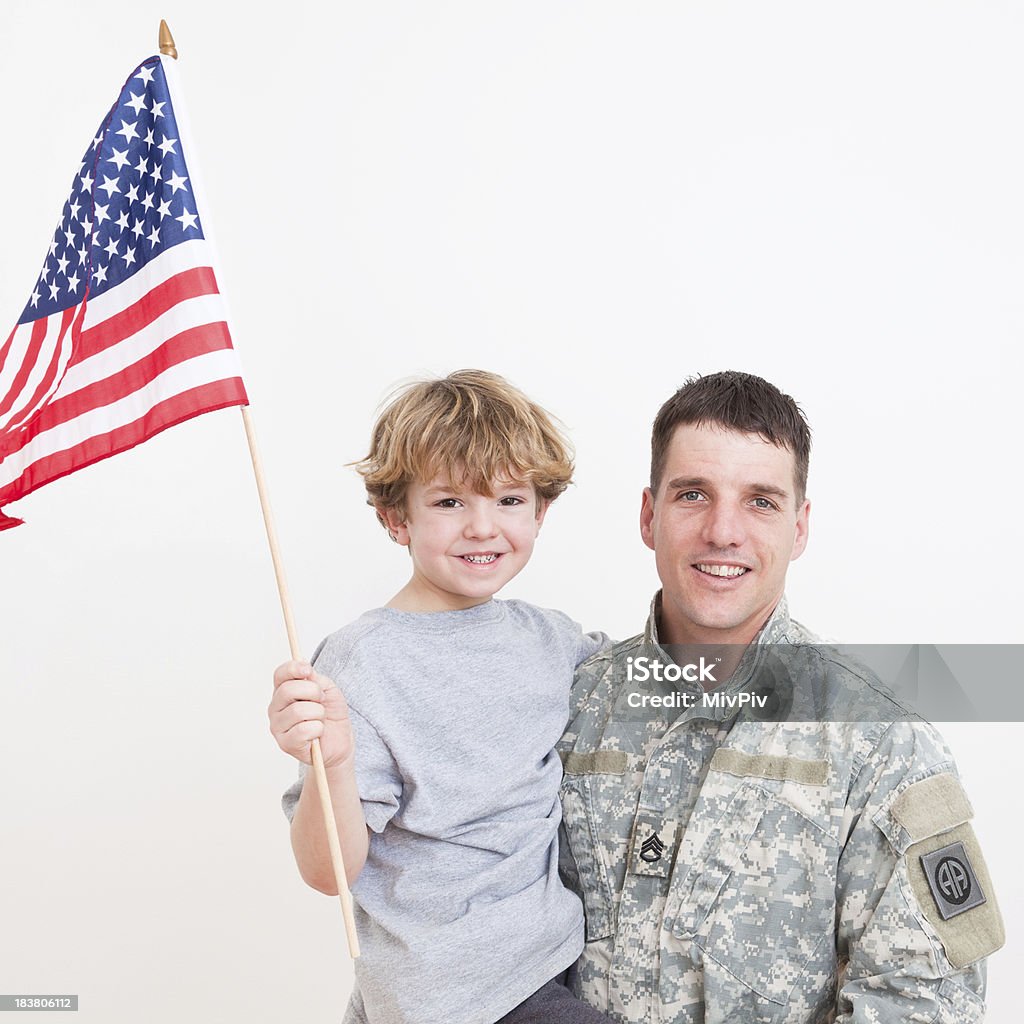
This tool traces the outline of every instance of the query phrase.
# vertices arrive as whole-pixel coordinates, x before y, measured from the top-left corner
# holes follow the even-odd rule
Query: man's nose
[[[714,503],[705,513],[703,525],[703,540],[712,547],[719,548],[737,547],[743,544],[746,539],[746,533],[742,509],[723,503]]]

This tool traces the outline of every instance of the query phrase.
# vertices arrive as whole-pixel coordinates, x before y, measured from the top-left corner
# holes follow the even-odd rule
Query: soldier
[[[575,972],[574,991],[618,1021],[681,1024],[975,1022],[984,1016],[985,957],[1003,944],[1003,928],[987,871],[970,824],[971,809],[950,754],[935,730],[902,707],[870,676],[790,618],[784,593],[787,565],[804,551],[808,534],[807,473],[811,433],[796,402],[759,377],[730,371],[688,381],[660,410],[653,428],[651,481],[641,500],[641,534],[654,554],[662,588],[654,599],[644,633],[597,654],[577,670],[570,723],[559,747],[563,762],[563,874],[585,901],[586,945]],[[813,676],[815,715],[757,714],[739,695],[772,692],[770,664],[786,653],[801,662],[800,678]],[[837,714],[837,692],[865,693],[873,713]],[[697,651],[718,675],[664,671],[664,667],[698,662]]]

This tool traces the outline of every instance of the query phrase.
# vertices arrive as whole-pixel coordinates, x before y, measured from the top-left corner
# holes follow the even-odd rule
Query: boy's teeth
[[[698,570],[712,575],[728,577],[735,577],[743,574],[748,571],[745,567],[698,564]]]
[[[496,559],[497,555],[495,554],[491,554],[487,555],[469,555],[461,556],[465,559],[476,564],[484,564],[492,562]]]

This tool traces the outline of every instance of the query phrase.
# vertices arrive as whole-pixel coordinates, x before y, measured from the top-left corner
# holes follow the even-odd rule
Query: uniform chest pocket
[[[562,756],[566,773],[563,778],[560,792],[563,816],[563,838],[569,841],[560,845],[560,868],[564,879],[580,896],[584,903],[587,943],[610,936],[614,930],[614,893],[622,885],[615,869],[623,870],[630,826],[635,810],[635,792],[624,785],[629,763],[628,755],[618,751],[598,751],[589,753],[572,752]]]
[[[824,830],[763,786],[747,781],[739,787],[694,858],[694,864],[669,894],[665,922],[677,942],[696,945],[704,954],[707,988],[709,970],[717,964],[759,997],[774,1004],[784,1004],[817,950],[834,932],[837,843]],[[832,953],[825,956],[830,970]]]

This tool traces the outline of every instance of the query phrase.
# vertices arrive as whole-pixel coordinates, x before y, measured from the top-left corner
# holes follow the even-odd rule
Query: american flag
[[[19,322],[0,349],[0,507],[66,474],[132,447],[176,423],[214,409],[248,403],[226,321],[182,143],[183,112],[172,104],[174,67],[156,55],[135,68],[86,151],[36,283]],[[0,511],[0,530],[21,523]]]

